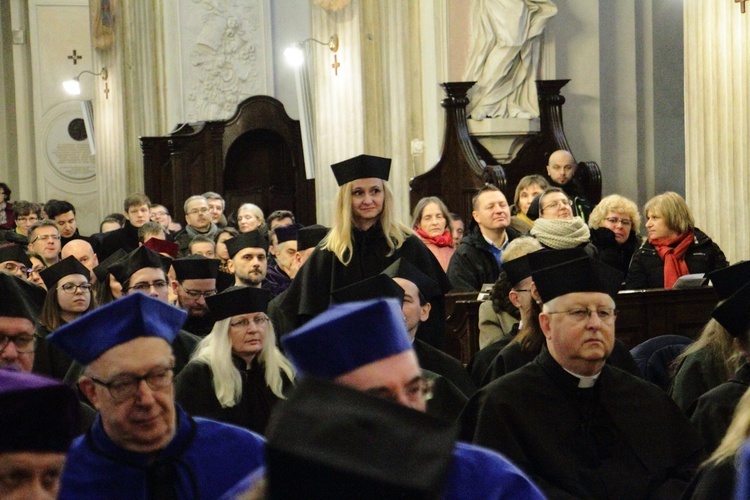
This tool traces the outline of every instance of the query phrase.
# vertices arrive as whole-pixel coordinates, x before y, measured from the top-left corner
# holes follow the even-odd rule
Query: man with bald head
[[[96,283],[96,276],[92,270],[99,264],[98,258],[93,248],[89,242],[83,239],[74,239],[64,245],[61,252],[61,258],[64,259],[70,256],[74,257],[90,271],[90,281],[92,285]]]
[[[572,154],[566,150],[557,150],[550,155],[546,169],[551,186],[562,188],[573,202],[574,216],[579,216],[586,222],[593,208],[591,204],[579,191],[575,183],[571,181],[575,175],[577,168],[577,164]]]

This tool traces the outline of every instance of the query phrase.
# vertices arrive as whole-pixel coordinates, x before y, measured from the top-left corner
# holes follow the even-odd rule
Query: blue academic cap
[[[347,303],[333,306],[304,325],[280,339],[285,352],[300,373],[327,379],[332,379],[375,361],[389,357],[412,349],[399,302],[394,299],[378,299],[368,301]]]
[[[58,347],[82,365],[88,365],[110,349],[139,337],[159,337],[171,344],[187,318],[186,312],[142,293],[134,293],[114,301],[90,312],[58,329],[47,337],[50,342]]]

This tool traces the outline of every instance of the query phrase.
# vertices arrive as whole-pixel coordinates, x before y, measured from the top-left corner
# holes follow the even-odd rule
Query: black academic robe
[[[481,389],[467,405],[478,408],[473,440],[475,444],[499,451],[530,476],[549,498],[591,499],[596,498],[677,498],[685,488],[703,455],[700,437],[670,398],[660,388],[606,364],[593,387],[586,389],[578,388],[579,379],[566,372],[544,348],[534,361]]]
[[[41,325],[37,325],[35,334],[37,337],[37,345],[35,350],[34,361],[32,371],[38,374],[45,375],[60,380],[64,379],[73,362],[71,357],[56,346],[49,343],[47,339],[51,332],[46,328]]]
[[[684,493],[682,498],[693,500],[733,500],[737,498],[735,494],[736,478],[737,472],[733,458],[716,464],[702,467],[699,472],[693,479],[687,489]]]
[[[711,353],[708,349],[704,348],[690,354],[683,358],[676,370],[669,393],[673,399],[685,413],[694,401],[713,388],[727,381],[726,369],[720,356]]]
[[[455,358],[441,351],[416,338],[413,343],[413,348],[416,354],[421,368],[438,374],[450,381],[455,386],[468,398],[476,392],[476,387],[473,383],[468,373],[461,363]]]
[[[707,452],[712,453],[718,446],[726,433],[731,422],[738,403],[750,384],[750,364],[744,364],[729,381],[722,384],[705,393],[694,402],[687,411],[687,416],[701,434],[705,443]]]
[[[398,249],[391,254],[381,227],[378,223],[366,231],[352,229],[353,245],[352,258],[348,265],[343,265],[332,252],[319,248],[315,249],[290,285],[284,298],[276,304],[282,313],[289,319],[282,324],[292,324],[296,327],[300,326],[327,309],[330,303],[330,295],[332,291],[353,284],[380,273],[402,256],[436,282],[443,293],[450,291],[451,287],[446,275],[436,258],[417,236],[411,234]],[[434,338],[420,337],[424,341],[439,349],[445,348],[445,312],[444,297],[440,295],[431,300],[432,310],[429,318],[425,325],[425,331],[431,332]],[[289,331],[277,332],[280,337]]]
[[[497,356],[513,339],[517,333],[519,328],[519,323],[515,323],[508,335],[502,337],[498,340],[488,345],[479,351],[472,357],[467,366],[471,378],[476,387],[480,388],[484,385],[483,380],[490,367]]]
[[[240,372],[242,380],[242,397],[236,405],[231,407],[222,407],[216,396],[213,384],[213,374],[210,367],[206,363],[195,360],[189,363],[175,380],[175,397],[189,415],[207,418],[239,426],[263,435],[272,410],[280,398],[274,394],[268,386],[265,377],[265,365],[256,358],[251,362],[250,368],[246,368],[246,362],[240,358],[233,356],[233,363]],[[292,384],[282,372],[285,390]]]
[[[457,422],[462,410],[468,401],[468,397],[455,386],[454,384],[444,377],[431,371],[422,369],[423,376],[432,381],[433,385],[432,397],[427,402],[426,409],[426,413],[452,423]]]

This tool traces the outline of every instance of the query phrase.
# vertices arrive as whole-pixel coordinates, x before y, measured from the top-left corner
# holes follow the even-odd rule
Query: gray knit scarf
[[[554,249],[566,249],[573,248],[585,243],[588,243],[590,239],[590,230],[581,217],[576,217],[571,220],[561,219],[548,219],[540,218],[535,221],[535,224],[530,233],[545,246]]]

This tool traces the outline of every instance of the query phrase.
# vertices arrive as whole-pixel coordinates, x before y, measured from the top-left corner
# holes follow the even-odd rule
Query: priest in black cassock
[[[679,498],[703,455],[701,438],[666,393],[654,386],[605,363],[614,345],[616,312],[614,300],[622,277],[619,272],[588,257],[584,257],[533,272],[533,280],[544,304],[539,320],[547,344],[533,362],[493,382],[478,392],[479,408],[473,438],[475,443],[501,452],[531,476],[549,498]]]

